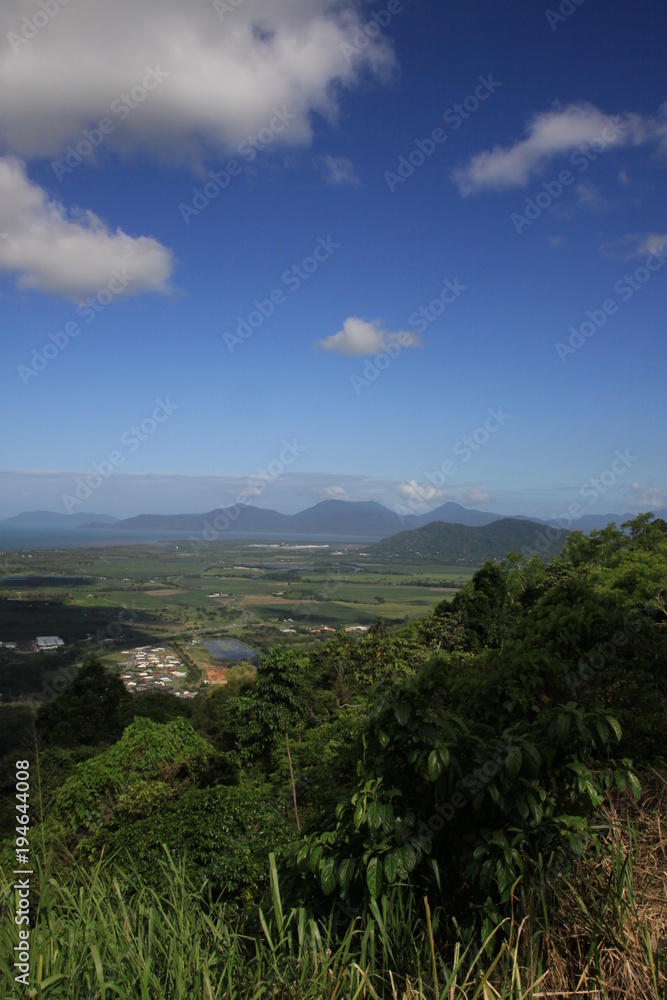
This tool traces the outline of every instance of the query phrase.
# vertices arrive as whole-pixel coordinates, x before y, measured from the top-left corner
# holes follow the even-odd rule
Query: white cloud
[[[490,494],[482,491],[476,487],[472,487],[464,491],[463,497],[465,498],[464,502],[472,503],[487,502],[492,498]]]
[[[612,257],[620,257],[625,260],[630,260],[636,258],[646,257],[652,254],[663,253],[667,245],[667,233],[636,233],[634,234],[626,234],[615,241],[601,243],[600,250]]]
[[[19,288],[38,290],[76,300],[107,287],[114,278],[114,269],[120,272],[126,282],[115,280],[120,295],[135,295],[146,291],[163,292],[167,290],[173,264],[171,252],[154,239],[146,237],[132,238],[119,229],[114,234],[91,212],[69,212],[60,204],[50,199],[43,189],[28,179],[24,164],[13,158],[0,158],[0,231],[4,234],[0,244],[0,271],[16,274]]]
[[[390,345],[398,342],[402,348],[413,348],[423,346],[420,337],[412,332],[402,331],[392,333],[383,329],[378,319],[371,322],[355,317],[350,317],[345,320],[342,330],[314,344],[323,350],[339,353],[349,356],[368,356],[380,353]]]
[[[650,233],[630,238],[638,241],[636,246],[629,257],[641,257],[663,252],[667,244],[667,233]]]
[[[326,499],[331,499],[347,501],[350,500],[349,494],[345,488],[337,485],[332,485],[323,490],[320,495]]]
[[[0,8],[0,35],[7,40],[0,55],[0,141],[6,149],[23,156],[58,156],[66,144],[106,116],[117,126],[104,140],[104,148],[139,149],[197,160],[207,151],[227,152],[268,124],[276,108],[287,108],[293,118],[271,145],[299,146],[311,142],[313,111],[332,119],[337,115],[340,88],[354,86],[363,72],[386,78],[396,66],[391,44],[380,32],[352,60],[344,55],[343,43],[349,42],[361,22],[359,5],[353,0],[246,0],[237,6],[207,2],[186,5],[180,0],[89,0],[64,6],[24,45],[20,39],[24,17],[33,15],[39,6],[26,0],[5,0]],[[148,69],[158,69],[167,77],[121,119],[111,104],[140,85]]]
[[[453,179],[458,185],[463,196],[485,189],[501,189],[526,185],[533,174],[539,175],[550,161],[589,143],[594,154],[625,145],[664,144],[667,138],[667,105],[662,105],[658,118],[648,118],[628,113],[618,116],[609,116],[589,103],[580,103],[537,114],[528,124],[526,138],[509,147],[496,146],[493,150],[482,152],[472,157],[467,166],[454,172]]]
[[[565,243],[565,238],[561,235],[556,235],[548,237],[548,241],[550,245],[553,249],[558,249]]]
[[[667,492],[654,486],[650,486],[636,481],[631,484],[632,494],[632,498],[629,502],[631,506],[640,508],[644,511],[651,510],[655,511],[661,509],[667,505]]]
[[[325,178],[329,184],[336,186],[346,184],[358,186],[360,181],[357,175],[353,164],[347,157],[327,155],[323,159],[323,165],[325,174]]]
[[[403,498],[410,500],[418,500],[424,503],[431,503],[440,499],[444,496],[443,491],[433,486],[428,486],[420,484],[415,480],[412,480],[399,483],[395,491]]]

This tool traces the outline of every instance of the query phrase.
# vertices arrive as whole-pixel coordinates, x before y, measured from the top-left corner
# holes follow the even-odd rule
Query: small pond
[[[211,639],[207,640],[201,640],[201,644],[209,651],[216,660],[231,661],[249,660],[258,657],[259,653],[236,639]]]

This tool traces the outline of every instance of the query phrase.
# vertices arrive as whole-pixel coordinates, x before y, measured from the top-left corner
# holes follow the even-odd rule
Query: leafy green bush
[[[270,851],[283,851],[294,835],[294,825],[287,803],[274,801],[275,792],[268,787],[220,787],[188,790],[175,802],[169,802],[158,811],[137,821],[125,823],[116,831],[101,831],[88,846],[89,855],[99,854],[102,845],[113,854],[117,854],[121,865],[131,858],[142,878],[153,885],[160,872],[159,862],[164,856],[164,845],[177,857],[183,857],[187,875],[200,884],[206,879],[215,891],[236,902],[259,901],[268,879],[267,857]]]
[[[255,684],[248,695],[239,699],[237,703],[235,720],[238,727],[238,740],[247,750],[250,756],[265,754],[271,747],[276,737],[281,737],[288,732],[305,717],[307,708],[304,696],[304,660],[295,651],[280,645],[263,656],[257,668]]]
[[[214,751],[210,744],[197,734],[186,719],[178,719],[164,725],[145,719],[138,719],[125,730],[121,739],[106,751],[79,765],[57,793],[50,818],[66,837],[82,830],[93,831],[101,825],[117,822],[136,811],[138,801],[150,812],[158,810],[165,801],[165,788],[169,790],[169,797],[175,798],[194,783],[205,771],[214,756]]]
[[[124,706],[130,703],[131,697],[119,677],[106,670],[98,661],[91,660],[82,667],[69,685],[52,701],[44,704],[37,713],[35,725],[39,737],[50,745],[74,748],[82,744],[95,745],[109,743],[119,738],[123,731],[122,712]]]
[[[326,824],[309,833],[294,853],[306,899],[335,894],[365,906],[388,885],[406,884],[441,897],[460,919],[501,918],[517,880],[548,853],[580,852],[607,792],[613,788],[639,795],[640,787],[629,755],[653,764],[662,759],[666,743],[667,645],[664,629],[667,570],[667,524],[641,516],[619,530],[612,526],[587,538],[574,532],[559,557],[544,568],[511,555],[504,565],[486,564],[447,606],[441,605],[421,628],[430,648],[446,648],[415,672],[376,681],[368,715],[357,788],[341,800]]]

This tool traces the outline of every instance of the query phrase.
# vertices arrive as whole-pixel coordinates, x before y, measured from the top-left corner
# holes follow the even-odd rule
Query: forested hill
[[[0,706],[0,903],[8,912],[15,896],[17,858],[32,857],[30,962],[33,981],[59,986],[48,998],[100,997],[100,982],[126,997],[328,1000],[367,997],[469,998],[483,994],[505,998],[584,995],[654,1000],[667,996],[664,839],[667,765],[667,523],[647,513],[588,536],[574,531],[549,565],[538,557],[485,563],[451,600],[443,599],[428,616],[393,629],[380,617],[361,637],[342,629],[306,651],[280,644],[262,655],[255,668],[229,667],[226,681],[187,701],[163,690],[132,695],[117,674],[93,658],[77,669],[69,685],[33,713],[29,705]],[[460,539],[504,536],[502,555],[532,542],[541,526],[510,521],[477,528],[436,524],[409,534],[424,539],[453,530]],[[10,918],[0,923],[0,982],[8,981],[17,927]],[[22,800],[24,766],[39,793]],[[450,968],[432,991],[424,977]],[[582,964],[592,988],[581,994]]]
[[[548,560],[560,552],[569,532],[548,527],[543,524],[511,518],[506,518],[481,527],[433,522],[415,530],[400,532],[370,547],[368,552],[395,556],[404,560],[419,559],[430,559],[453,564],[477,565],[487,560],[503,559],[509,552],[514,551],[530,558],[537,553]]]

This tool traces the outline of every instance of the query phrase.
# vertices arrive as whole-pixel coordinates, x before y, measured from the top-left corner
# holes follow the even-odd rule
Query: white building
[[[55,636],[49,636],[45,637],[37,637],[36,642],[39,651],[54,649],[64,645],[64,640]]]

